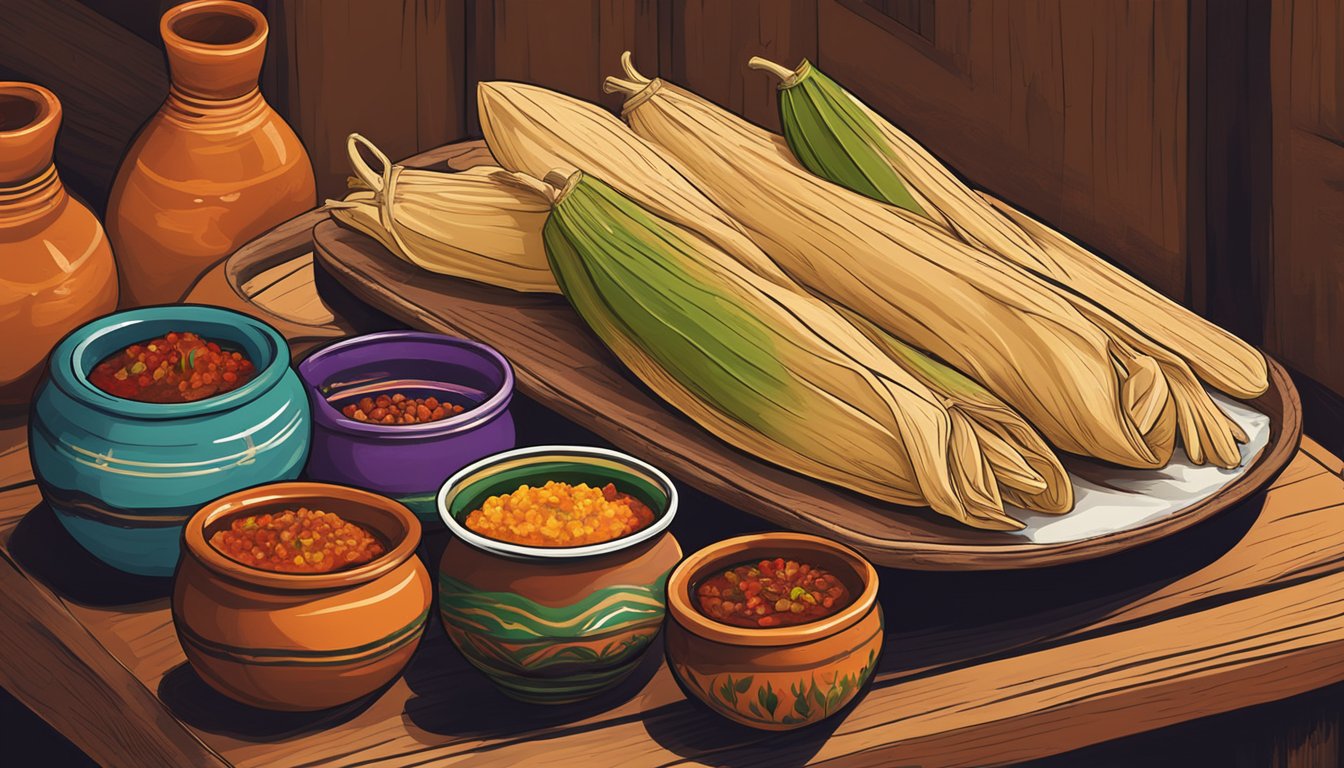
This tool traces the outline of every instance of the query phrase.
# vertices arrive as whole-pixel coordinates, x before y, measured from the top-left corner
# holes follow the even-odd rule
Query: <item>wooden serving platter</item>
[[[410,326],[471,338],[494,346],[514,364],[519,390],[553,410],[714,497],[785,528],[824,535],[849,544],[880,565],[929,570],[1014,569],[1059,565],[1110,554],[1182,531],[1245,500],[1269,483],[1291,458],[1301,434],[1301,410],[1296,391],[1285,370],[1271,359],[1271,389],[1251,405],[1272,418],[1270,442],[1243,476],[1214,495],[1179,512],[1131,529],[1075,541],[1042,545],[996,532],[968,528],[924,509],[892,505],[789,472],[728,446],[656,397],[632,377],[590,331],[562,297],[524,294],[430,273],[396,258],[372,238],[328,220],[317,225],[313,234],[317,264],[361,300]]]

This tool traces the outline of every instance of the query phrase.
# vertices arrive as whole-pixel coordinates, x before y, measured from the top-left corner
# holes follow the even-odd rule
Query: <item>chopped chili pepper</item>
[[[335,514],[301,507],[297,510],[285,510],[281,513],[245,516],[234,519],[228,528],[215,532],[209,540],[212,546],[226,556],[242,564],[271,571],[298,573],[325,573],[370,562],[385,551],[383,545],[363,527],[346,521]]]
[[[463,406],[441,401],[433,396],[425,398],[410,398],[400,392],[389,395],[365,396],[357,402],[345,405],[340,411],[345,417],[362,422],[392,425],[418,424],[434,422],[461,413],[465,410]]]
[[[840,579],[826,570],[799,561],[777,558],[740,564],[707,578],[697,586],[695,592],[701,612],[708,617],[733,626],[753,628],[765,628],[797,625],[816,621],[833,615],[850,603],[851,597],[848,589]]]
[[[121,398],[148,403],[179,403],[195,401],[232,391],[242,386],[255,377],[257,372],[253,363],[240,352],[223,350],[217,343],[206,340],[191,332],[171,332],[161,337],[134,344],[98,363],[88,375],[89,382],[102,391]]]

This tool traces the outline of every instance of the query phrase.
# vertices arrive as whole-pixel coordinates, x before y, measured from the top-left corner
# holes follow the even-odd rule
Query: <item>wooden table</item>
[[[1046,570],[997,573],[881,572],[889,637],[873,684],[850,711],[813,729],[787,735],[765,734],[726,724],[684,698],[656,652],[624,687],[589,704],[553,709],[522,705],[500,695],[456,653],[435,621],[405,676],[368,700],[317,714],[266,714],[233,703],[210,690],[186,665],[169,619],[167,581],[123,575],[95,562],[72,541],[43,504],[27,460],[24,423],[14,416],[0,427],[0,684],[96,759],[108,765],[147,766],[680,765],[987,765],[1033,760],[1303,694],[1344,681],[1344,462],[1308,439],[1272,489],[1240,507],[1169,539],[1104,560]],[[353,329],[344,315],[312,300],[312,265],[292,252],[253,287],[294,315],[285,330],[303,346],[302,327],[318,318]],[[1340,748],[1338,705],[1306,695],[1304,714],[1277,738],[1276,758],[1295,765],[1331,765]],[[718,538],[765,526],[689,488],[674,531],[688,552]],[[522,398],[515,411],[523,442],[600,441]],[[1134,739],[1063,758],[1064,765],[1129,764],[1171,747],[1171,741],[1136,747]],[[1224,765],[1236,736],[1206,732],[1195,737],[1200,763]],[[442,534],[428,536],[423,555],[434,564],[444,541]],[[291,244],[303,250],[297,226]]]

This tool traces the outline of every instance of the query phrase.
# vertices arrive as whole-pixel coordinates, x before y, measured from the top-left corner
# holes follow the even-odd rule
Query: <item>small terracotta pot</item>
[[[117,279],[111,248],[100,223],[87,207],[67,194],[52,161],[54,144],[62,117],[61,104],[48,89],[23,82],[0,82],[0,334],[5,340],[5,354],[0,356],[0,407],[28,403],[48,353],[65,334],[81,324],[116,309]]]
[[[318,710],[350,702],[372,692],[394,679],[409,661],[424,631],[433,592],[426,569],[414,555],[420,540],[420,524],[407,508],[373,493],[334,485],[295,482],[265,485],[232,494],[207,505],[188,522],[184,536],[184,555],[175,578],[171,612],[187,660],[206,683],[230,698],[261,708],[298,711]],[[384,555],[362,566],[326,574],[279,573],[246,566],[223,555],[209,544],[209,538],[238,516],[280,512],[301,506],[333,513],[374,533],[389,547]]]
[[[439,496],[440,513],[454,536],[444,552],[439,571],[439,607],[446,633],[469,662],[485,673],[505,694],[527,702],[561,704],[595,697],[629,677],[659,632],[665,615],[664,586],[670,570],[681,557],[681,548],[667,529],[676,512],[677,496],[670,479],[648,464],[611,450],[571,446],[545,446],[504,452],[470,465],[448,480]],[[521,483],[544,484],[548,479],[602,486],[609,482],[641,499],[655,511],[655,523],[631,536],[600,544],[566,548],[531,547],[495,541],[473,533],[460,521],[487,496],[514,491]]]
[[[668,579],[668,611],[671,617],[665,642],[668,665],[684,690],[718,714],[743,725],[766,730],[791,730],[821,721],[846,706],[870,678],[882,646],[883,625],[880,607],[877,603],[878,579],[874,567],[855,551],[824,538],[797,533],[764,533],[728,539],[705,548],[683,560]],[[696,608],[692,590],[703,579],[740,563],[779,557],[824,567],[842,580],[855,598],[851,604],[831,617],[802,625],[765,629],[733,627],[706,617]]]
[[[315,202],[315,181],[308,155],[294,132],[264,100],[257,86],[269,31],[264,15],[254,7],[229,0],[197,0],[170,8],[161,18],[160,29],[167,53],[172,83],[166,102],[137,135],[118,172],[108,204],[108,230],[120,261],[123,307],[180,301],[202,273],[253,237],[311,208]]]

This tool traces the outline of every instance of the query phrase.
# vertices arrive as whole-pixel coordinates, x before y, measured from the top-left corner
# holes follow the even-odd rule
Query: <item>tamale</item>
[[[1231,334],[1167,298],[1057,232],[1003,202],[973,191],[924,147],[805,60],[793,71],[758,57],[748,65],[780,76],[779,104],[785,138],[800,161],[815,174],[863,194],[924,215],[965,239],[1064,286],[1074,301],[1090,300],[1116,317],[1099,321],[1130,324],[1139,334],[1135,347],[1151,354],[1157,344],[1175,353],[1204,383],[1243,400],[1260,395],[1268,386],[1264,355]]]
[[[991,468],[963,422],[951,418],[934,395],[910,376],[901,381],[875,374],[842,352],[831,340],[842,337],[859,346],[866,341],[821,300],[765,282],[696,233],[654,216],[599,181],[576,171],[559,192],[543,233],[549,261],[565,296],[604,343],[655,392],[730,444],[793,470],[897,503],[922,504],[977,528],[1011,529],[1022,525],[1004,515]]]
[[[504,167],[539,177],[550,168],[584,169],[652,213],[703,236],[754,273],[794,292],[803,290],[770,260],[736,223],[685,178],[680,171],[611,114],[597,106],[536,86],[504,82],[483,82],[478,89],[482,128],[493,155]],[[986,451],[1005,498],[1024,508],[1047,512],[1063,512],[1072,507],[1072,488],[1057,457],[1037,432],[1019,415],[992,394],[942,363],[908,346],[884,359],[870,347],[845,350],[878,371],[893,363],[926,383],[957,418],[966,417],[978,441],[995,449]],[[855,317],[855,325],[868,322]]]
[[[531,190],[520,186],[514,175],[497,167],[482,166],[455,173],[410,169],[392,163],[376,146],[359,134],[350,134],[347,145],[355,189],[343,200],[327,200],[326,207],[337,220],[375,238],[395,256],[430,271],[525,292],[553,292],[557,291],[541,239],[541,230],[551,208]],[[381,164],[381,171],[376,171],[360,156],[360,147],[368,150]]]
[[[1132,467],[1149,468],[1165,465],[1173,452],[1177,412],[1158,362],[1135,351],[1125,340],[1105,332],[1026,270],[1004,263],[929,225],[915,225],[891,212],[910,214],[816,178],[795,162],[783,140],[685,91],[627,69],[625,80],[608,78],[608,88],[629,95],[623,114],[634,130],[674,157],[696,185],[742,225],[762,249],[797,281],[868,319],[896,337],[941,358],[1003,398],[1060,449]]]

